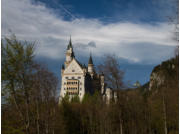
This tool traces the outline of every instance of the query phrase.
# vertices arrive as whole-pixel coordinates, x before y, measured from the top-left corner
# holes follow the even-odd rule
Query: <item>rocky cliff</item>
[[[175,81],[174,82],[179,80],[179,58],[177,55],[176,57],[169,60],[163,62],[159,65],[154,68],[151,74],[149,84],[149,90],[155,89],[161,86],[166,85],[170,82],[171,82]]]

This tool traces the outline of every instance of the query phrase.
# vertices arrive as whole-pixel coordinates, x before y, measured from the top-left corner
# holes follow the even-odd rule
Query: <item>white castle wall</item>
[[[63,71],[62,76],[61,88],[60,95],[60,99],[62,99],[66,94],[68,90],[67,89],[67,80],[73,80],[71,79],[78,80],[79,84],[78,89],[78,95],[80,99],[81,100],[82,100],[85,93],[85,73],[84,71],[79,65],[76,61],[77,60],[73,59],[66,69]],[[73,95],[68,95],[71,97],[73,97]]]

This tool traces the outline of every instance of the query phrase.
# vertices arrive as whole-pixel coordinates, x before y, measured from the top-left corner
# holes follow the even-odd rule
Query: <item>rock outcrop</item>
[[[179,79],[179,58],[177,55],[176,57],[166,61],[159,65],[154,68],[151,74],[149,84],[149,90],[151,90],[157,88],[166,84],[167,83],[168,85],[168,82],[172,80],[176,80]]]

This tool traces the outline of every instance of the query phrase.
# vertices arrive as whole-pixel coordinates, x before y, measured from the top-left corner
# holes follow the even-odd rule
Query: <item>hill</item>
[[[169,84],[177,85],[178,84],[179,76],[179,58],[177,55],[176,57],[169,60],[163,62],[159,65],[154,68],[151,74],[150,79],[149,86],[149,90],[155,89],[162,86],[169,86]]]

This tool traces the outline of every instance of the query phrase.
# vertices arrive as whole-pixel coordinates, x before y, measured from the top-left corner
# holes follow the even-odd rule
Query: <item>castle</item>
[[[70,99],[76,96],[79,96],[81,102],[86,92],[87,93],[92,94],[99,90],[103,96],[103,98],[107,98],[108,100],[113,97],[112,96],[113,91],[109,88],[105,88],[107,89],[105,91],[104,75],[102,74],[97,74],[94,68],[93,60],[91,54],[90,55],[87,68],[85,64],[83,66],[75,57],[75,55],[73,49],[72,43],[70,37],[69,43],[67,47],[66,54],[66,59],[61,69],[61,81],[60,100],[67,95],[71,98]]]

